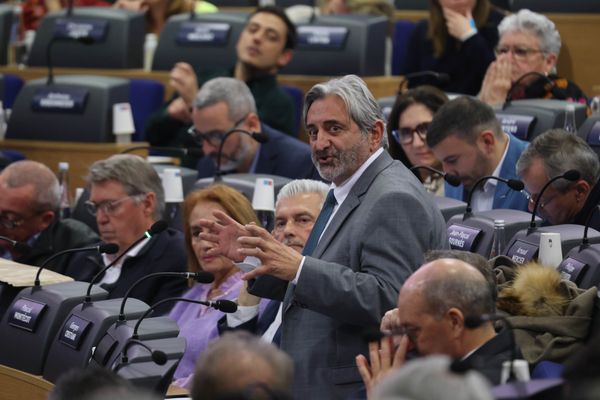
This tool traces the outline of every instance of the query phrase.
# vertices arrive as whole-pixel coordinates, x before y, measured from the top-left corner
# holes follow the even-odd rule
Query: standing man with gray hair
[[[4,169],[0,175],[0,235],[30,245],[30,251],[23,253],[6,241],[0,241],[0,257],[29,265],[39,266],[49,257],[59,251],[88,246],[98,242],[98,235],[86,225],[74,219],[67,219],[61,220],[57,218],[60,201],[60,193],[58,180],[52,171],[45,165],[31,160],[23,160],[11,164]],[[64,255],[54,260],[47,268],[59,273],[64,273],[70,260],[70,255]]]
[[[211,252],[239,260],[246,256],[255,256],[261,260],[261,266],[243,276],[249,280],[250,291],[255,295],[283,300],[281,348],[292,356],[295,364],[294,397],[300,399],[344,399],[361,387],[361,379],[353,355],[368,352],[360,333],[365,327],[377,326],[384,312],[393,307],[400,286],[422,262],[425,250],[448,247],[445,224],[440,212],[414,175],[400,163],[392,159],[384,149],[385,123],[377,102],[359,76],[349,75],[313,86],[305,98],[304,120],[311,146],[313,162],[323,178],[332,182],[326,201],[301,254],[271,239],[269,233],[257,226],[241,226],[222,213],[215,213],[219,222],[204,221],[203,226],[209,229],[200,236],[218,245]]]
[[[269,127],[261,122],[257,113],[254,97],[244,82],[233,78],[214,78],[204,84],[197,94],[194,104],[193,119],[194,124],[188,132],[202,145],[204,156],[198,163],[198,178],[211,177],[217,173],[217,159],[220,146],[223,146],[220,170],[227,173],[235,172],[242,173],[260,173],[277,175],[294,179],[319,177],[310,161],[310,150],[306,144]],[[256,132],[267,135],[268,141],[260,144],[249,135]],[[227,133],[237,130],[229,136],[224,144]]]
[[[95,216],[101,238],[104,242],[118,244],[119,252],[113,255],[104,254],[92,256],[82,254],[74,258],[69,267],[68,274],[78,280],[88,281],[103,268],[127,251],[125,255],[102,275],[98,283],[109,292],[109,298],[123,297],[132,284],[140,278],[154,272],[186,272],[186,263],[183,234],[177,230],[169,229],[145,239],[128,251],[126,250],[147,231],[156,221],[160,220],[165,208],[164,193],[160,178],[152,166],[139,156],[122,154],[112,156],[107,159],[95,162],[90,168],[87,180],[90,191],[90,198],[85,204],[87,210]],[[131,296],[151,305],[160,300],[182,294],[186,287],[185,279],[156,278],[144,281],[132,291]]]

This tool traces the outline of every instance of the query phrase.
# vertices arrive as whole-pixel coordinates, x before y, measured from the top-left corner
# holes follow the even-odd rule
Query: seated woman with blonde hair
[[[225,185],[214,185],[188,194],[183,205],[185,242],[188,262],[188,268],[190,272],[204,271],[212,273],[215,278],[212,284],[195,284],[182,296],[190,299],[203,301],[232,300],[236,299],[242,286],[241,272],[230,259],[220,256],[209,256],[205,253],[212,247],[211,243],[200,239],[199,235],[202,230],[198,222],[201,219],[215,220],[213,212],[217,210],[224,212],[241,224],[259,223],[251,204],[241,193]],[[174,375],[174,385],[188,388],[195,368],[196,360],[207,344],[218,336],[217,322],[225,313],[200,304],[179,302],[172,309],[170,317],[178,323],[180,330],[179,336],[186,339],[187,344],[185,353]]]

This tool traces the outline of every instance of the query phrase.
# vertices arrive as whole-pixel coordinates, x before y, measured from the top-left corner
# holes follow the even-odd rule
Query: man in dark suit
[[[385,123],[378,104],[362,80],[356,76],[350,75],[314,86],[306,96],[304,119],[310,142],[313,161],[323,178],[332,181],[332,187],[305,247],[302,255],[277,241],[263,229],[255,226],[241,226],[222,213],[215,212],[219,222],[205,221],[202,237],[217,244],[211,251],[238,260],[244,256],[255,256],[261,260],[261,266],[244,275],[245,279],[259,278],[249,284],[251,293],[266,297],[283,299],[281,348],[291,356],[295,363],[294,396],[299,399],[344,399],[363,385],[353,355],[367,352],[367,346],[360,334],[365,327],[378,325],[383,313],[395,303],[398,288],[423,261],[423,253],[430,249],[447,247],[446,228],[441,214],[414,175],[400,163],[392,159],[383,149]]]
[[[163,272],[186,272],[186,264],[184,240],[182,232],[169,228],[143,240],[133,246],[155,222],[162,218],[165,207],[165,196],[160,178],[152,166],[141,157],[125,154],[118,154],[91,164],[87,179],[90,189],[89,199],[85,204],[88,211],[95,216],[100,236],[103,242],[118,244],[119,252],[113,255],[90,255],[81,253],[74,257],[70,263],[66,274],[79,281],[89,281],[106,266],[113,265],[99,276],[98,283],[109,292],[109,298],[122,298],[137,280],[152,273]],[[146,280],[134,288],[130,295],[151,305],[165,298],[180,296],[187,288],[186,282],[182,279],[157,278]],[[165,307],[159,311],[165,312],[169,309]]]
[[[306,144],[271,128],[261,122],[257,114],[255,101],[249,89],[242,81],[232,78],[221,77],[213,79],[204,84],[197,94],[194,104],[193,119],[194,124],[189,133],[202,145],[204,155],[198,163],[198,178],[214,176],[217,170],[219,148],[223,142],[220,170],[227,173],[235,172],[242,173],[262,173],[282,176],[294,179],[309,178],[318,178],[318,174],[310,160],[310,149]],[[269,139],[264,143],[259,143],[249,135],[255,132],[264,133]],[[225,139],[226,134],[233,131],[231,135]]]
[[[400,368],[405,363],[407,351],[413,350],[420,355],[445,354],[482,373],[492,384],[497,385],[500,381],[503,362],[511,359],[512,345],[509,333],[505,330],[496,334],[492,322],[485,322],[477,328],[468,328],[465,323],[466,317],[487,314],[494,314],[496,310],[493,294],[488,281],[478,269],[461,260],[445,258],[433,261],[419,268],[402,286],[393,318],[388,319],[390,313],[386,314],[387,323],[382,325],[383,330],[396,334],[395,338],[386,337],[379,342],[370,343],[370,365],[364,355],[357,356],[357,364],[367,387],[367,394],[378,381],[392,370]],[[396,352],[392,351],[394,338],[397,346]]]
[[[40,266],[47,258],[60,251],[76,248],[90,246],[98,242],[98,236],[86,225],[74,219],[58,219],[58,212],[60,201],[60,192],[58,180],[52,171],[46,166],[38,162],[30,160],[22,160],[11,164],[3,170],[0,176],[0,236],[28,244],[30,248],[28,252],[20,253],[20,248],[15,247],[5,240],[0,241],[0,257],[31,265]],[[46,267],[59,273],[64,273],[71,259],[71,254],[67,254],[57,258]]]

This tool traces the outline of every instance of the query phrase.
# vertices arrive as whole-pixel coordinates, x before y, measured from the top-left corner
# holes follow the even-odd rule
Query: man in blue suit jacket
[[[427,144],[442,163],[445,172],[459,177],[463,185],[456,187],[445,184],[445,196],[460,200],[466,200],[476,181],[485,176],[492,175],[507,179],[518,179],[516,172],[516,162],[528,143],[503,132],[492,108],[485,104],[470,97],[460,97],[447,103],[438,110],[428,130],[427,137]],[[503,183],[491,179],[479,185],[473,195],[472,207],[475,212],[501,208],[527,211],[527,199],[522,193],[514,191]]]
[[[193,113],[194,126],[189,131],[201,144],[205,156],[198,162],[198,178],[213,177],[218,169],[218,153],[222,143],[222,150],[220,170],[225,173],[262,173],[282,176],[293,179],[306,178],[321,179],[311,161],[310,149],[308,145],[261,123],[257,114],[254,98],[245,83],[234,78],[220,77],[211,80],[204,84],[196,96]],[[251,137],[255,133],[264,133],[269,139],[264,143],[259,143]]]

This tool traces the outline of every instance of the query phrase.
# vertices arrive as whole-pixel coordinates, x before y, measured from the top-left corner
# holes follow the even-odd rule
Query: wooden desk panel
[[[165,92],[166,98],[170,98],[173,92],[172,88],[169,85],[169,72],[162,71],[126,70],[90,69],[70,68],[54,68],[54,75],[97,75],[126,78],[127,79],[150,79],[158,81],[165,85]],[[391,77],[381,76],[363,78],[375,97],[383,97],[393,95],[398,87],[401,77],[395,76]],[[279,75],[278,78],[279,83],[292,85],[300,88],[305,92],[309,90],[312,86],[318,83],[323,82],[331,78],[327,76],[285,75]],[[47,69],[42,67],[20,68],[13,66],[0,67],[0,73],[4,73],[17,75],[21,77],[25,80],[44,78],[47,76]]]
[[[97,143],[60,142],[49,141],[17,140],[4,140],[0,142],[0,149],[7,149],[20,151],[29,159],[43,163],[56,172],[60,161],[70,162],[70,185],[73,192],[76,187],[85,187],[85,177],[91,164],[98,160],[104,159],[110,156],[121,152],[126,149],[135,146],[132,144]],[[147,150],[137,150],[132,154],[137,154],[141,156],[147,156]],[[147,145],[147,143],[140,142],[136,142],[135,145]]]
[[[45,400],[52,389],[54,385],[40,377],[2,365],[0,365],[0,399],[5,400]]]

